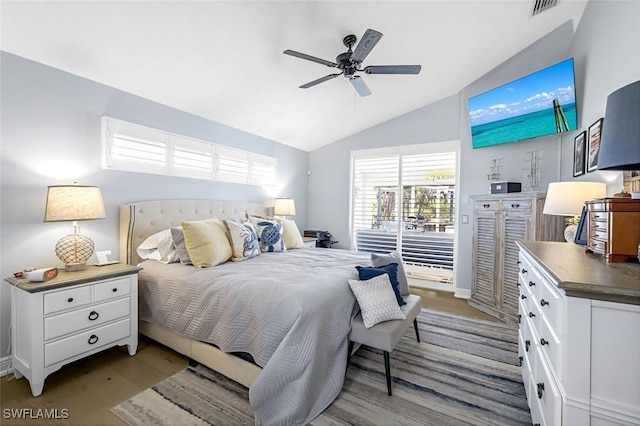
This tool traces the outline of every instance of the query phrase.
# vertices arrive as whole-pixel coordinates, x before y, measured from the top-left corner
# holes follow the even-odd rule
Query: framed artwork
[[[574,138],[574,159],[573,176],[576,177],[584,174],[586,165],[586,131],[583,131]]]
[[[589,173],[597,169],[598,158],[600,147],[600,141],[602,129],[603,122],[603,118],[600,118],[588,128],[588,145],[587,170]]]

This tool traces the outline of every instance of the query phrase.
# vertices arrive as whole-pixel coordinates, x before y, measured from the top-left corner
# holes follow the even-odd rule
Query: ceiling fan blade
[[[350,58],[354,62],[362,62],[381,38],[383,34],[377,31],[371,29],[367,29],[363,36],[356,47]]]
[[[329,80],[341,75],[341,73],[336,73],[338,74],[331,74],[320,78],[300,86],[298,87],[301,88],[305,88],[303,89],[309,88],[318,84]]]
[[[350,78],[351,83],[360,96],[363,97],[367,96],[371,94],[371,92],[367,86],[362,78],[358,76],[353,76],[355,77]]]
[[[337,67],[337,64],[329,61],[312,56],[302,53],[291,50],[286,50],[282,53],[292,56],[307,60],[321,64],[331,67]]]
[[[387,65],[383,66],[369,66],[365,67],[363,71],[367,74],[418,74],[421,70],[421,65]]]

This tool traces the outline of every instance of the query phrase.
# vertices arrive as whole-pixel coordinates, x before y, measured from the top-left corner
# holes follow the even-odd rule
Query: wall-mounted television
[[[472,141],[472,148],[479,148],[575,130],[577,129],[577,119],[573,57],[468,99]]]

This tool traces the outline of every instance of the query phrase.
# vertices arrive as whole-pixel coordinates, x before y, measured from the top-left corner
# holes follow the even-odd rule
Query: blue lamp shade
[[[600,144],[597,170],[640,170],[640,80],[614,91],[608,96]]]

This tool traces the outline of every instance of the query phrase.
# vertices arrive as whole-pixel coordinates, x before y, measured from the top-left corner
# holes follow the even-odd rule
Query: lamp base
[[[69,234],[58,241],[55,248],[56,254],[61,261],[65,264],[65,271],[80,271],[86,269],[86,261],[90,258],[94,251],[94,242],[89,238],[80,234]]]
[[[622,190],[622,191],[613,195],[614,198],[631,198],[632,196],[632,195],[624,190]]]
[[[86,263],[67,263],[64,270],[67,272],[72,272],[81,271],[86,269]]]
[[[565,228],[564,233],[564,237],[567,242],[574,242],[576,233],[577,231],[577,225],[575,224],[570,224]]]

